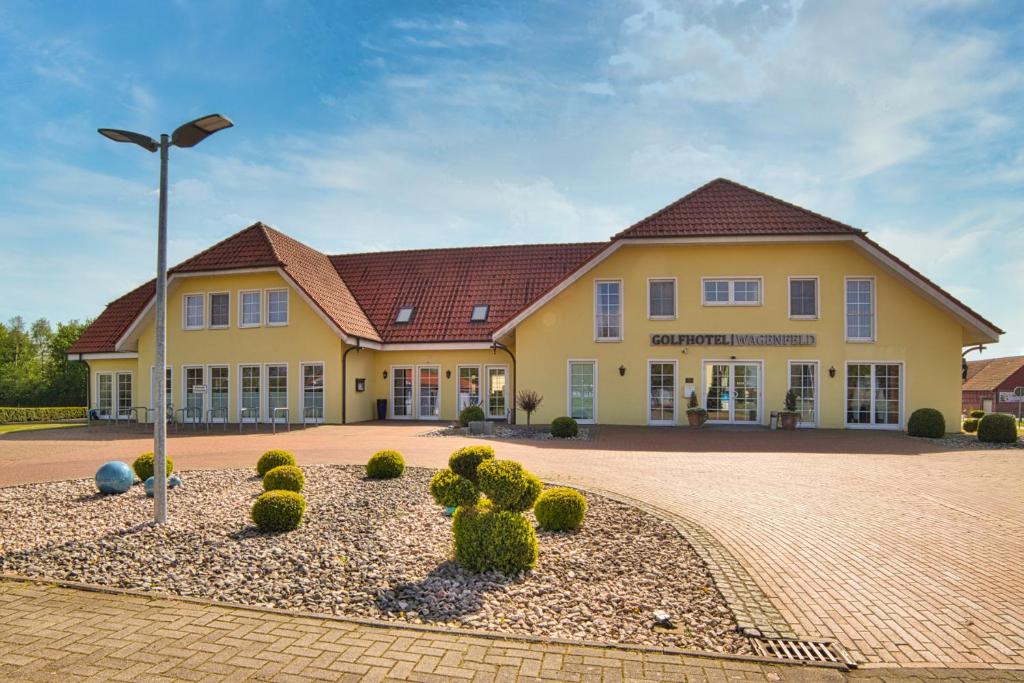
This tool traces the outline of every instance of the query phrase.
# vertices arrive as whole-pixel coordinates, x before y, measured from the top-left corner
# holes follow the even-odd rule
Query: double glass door
[[[761,404],[761,363],[735,361],[721,362],[704,362],[704,390],[709,422],[747,424],[760,424]]]
[[[440,415],[440,367],[435,365],[425,365],[423,366],[397,366],[392,368],[392,417],[396,419],[438,419]]]
[[[848,363],[847,368],[847,388],[846,421],[848,427],[900,428],[901,422],[901,365],[897,363]]]

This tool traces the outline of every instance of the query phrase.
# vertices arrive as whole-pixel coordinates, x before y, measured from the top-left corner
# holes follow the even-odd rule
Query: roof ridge
[[[198,259],[230,241],[252,230],[259,230],[267,241],[275,257],[281,263],[281,259],[272,242],[267,235],[265,231],[258,229],[267,227],[262,222],[258,221],[246,227],[229,235],[216,243],[205,249],[180,262],[167,270],[171,273],[185,265]]]
[[[730,179],[720,177],[711,182],[724,182],[759,195],[774,202],[790,207],[846,229],[851,230],[859,234],[866,234],[866,231],[812,210],[772,195],[765,192]]]
[[[445,251],[458,251],[487,250],[503,248],[546,247],[594,246],[608,243],[608,240],[597,240],[593,241],[571,242],[509,244],[424,248],[389,250],[383,250],[360,252],[352,252],[332,254],[327,254],[330,259],[347,257],[392,254],[433,253]]]

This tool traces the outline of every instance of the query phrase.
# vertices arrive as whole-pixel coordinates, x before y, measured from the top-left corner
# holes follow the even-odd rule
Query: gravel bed
[[[514,578],[465,572],[452,561],[450,523],[426,491],[433,470],[409,468],[400,480],[366,481],[361,467],[349,466],[306,466],[307,521],[297,532],[264,535],[249,523],[248,511],[262,485],[249,469],[185,472],[183,487],[170,493],[171,523],[160,528],[149,524],[152,507],[139,484],[123,495],[97,496],[91,479],[0,488],[0,572],[170,593],[238,603],[520,634],[674,647],[749,654],[749,642],[736,632],[736,623],[695,552],[669,524],[635,508],[596,496],[588,496],[588,516],[583,528],[575,534],[538,532],[541,553],[537,569]],[[676,625],[672,631],[653,628],[653,610],[669,611]]]
[[[984,450],[1017,449],[1024,448],[1024,443],[1019,439],[1014,443],[995,443],[983,442],[978,439],[976,435],[964,433],[957,434],[949,434],[943,437],[934,439],[925,437],[910,437],[936,443],[939,446],[961,450]]]
[[[488,440],[504,440],[573,441],[591,441],[596,433],[596,429],[583,425],[579,426],[577,436],[562,438],[551,435],[550,426],[496,425],[494,435],[470,434],[468,428],[455,425],[449,425],[425,432],[419,435],[426,437],[443,437],[454,436],[476,438]]]

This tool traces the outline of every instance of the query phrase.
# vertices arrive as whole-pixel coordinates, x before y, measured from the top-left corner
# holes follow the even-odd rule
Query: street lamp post
[[[97,132],[114,141],[134,143],[150,152],[160,151],[160,174],[158,219],[155,342],[154,370],[156,375],[156,404],[154,426],[154,519],[157,524],[165,524],[167,520],[166,432],[167,428],[166,383],[166,301],[167,267],[166,251],[167,245],[167,183],[169,149],[172,145],[183,148],[192,147],[217,131],[234,126],[230,120],[218,114],[211,114],[184,124],[176,129],[171,135],[161,134],[159,142],[148,136],[130,131],[101,128]]]

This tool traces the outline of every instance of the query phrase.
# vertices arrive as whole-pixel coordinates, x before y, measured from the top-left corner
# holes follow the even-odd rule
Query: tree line
[[[78,339],[91,321],[81,322],[77,320],[58,322],[55,328],[43,317],[27,326],[22,317],[17,316],[4,323],[0,322],[0,406],[86,406],[88,373],[84,363],[67,361],[67,351]]]

